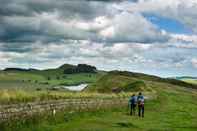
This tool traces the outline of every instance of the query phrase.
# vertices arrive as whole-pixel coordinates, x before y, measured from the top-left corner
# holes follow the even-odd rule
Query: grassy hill
[[[192,79],[192,80],[188,78],[182,78],[183,81],[178,80],[174,79],[166,79],[155,76],[140,73],[136,73],[123,71],[112,71],[107,73],[102,71],[96,71],[96,73],[85,72],[73,73],[66,74],[64,70],[73,69],[77,69],[78,66],[75,65],[65,64],[57,68],[41,70],[33,69],[8,68],[2,71],[0,71],[0,88],[20,88],[28,87],[26,88],[31,89],[44,88],[50,88],[57,85],[75,85],[83,83],[92,83],[89,87],[84,90],[88,91],[109,92],[115,91],[113,92],[128,91],[151,91],[151,85],[149,84],[151,81],[155,82],[159,82],[192,88],[197,88],[195,84],[196,84],[196,81]]]
[[[144,81],[142,80],[140,80],[134,77],[130,77],[125,75],[117,74],[113,72],[109,72],[109,73],[100,78],[100,79],[85,89],[87,91],[91,91],[106,92],[110,92],[115,91],[113,92],[126,91],[137,91],[145,89],[146,91],[147,87]]]
[[[197,85],[197,79],[182,79],[182,81],[186,81],[185,82]]]
[[[24,79],[28,83],[32,83],[27,80],[38,80],[38,83],[42,81],[49,82],[49,85],[64,83],[73,83],[88,81],[93,82],[85,89],[84,96],[76,93],[70,95],[66,93],[57,95],[61,92],[58,92],[47,94],[56,99],[66,98],[68,97],[73,98],[76,94],[78,98],[88,97],[95,93],[91,92],[100,92],[104,94],[96,93],[92,99],[98,99],[104,97],[101,95],[109,95],[109,99],[113,99],[115,95],[110,93],[122,91],[129,92],[143,91],[147,98],[151,98],[145,100],[145,118],[139,118],[136,116],[128,116],[128,107],[120,107],[118,104],[116,109],[96,110],[85,112],[73,112],[63,111],[54,116],[48,115],[43,115],[34,117],[31,119],[21,120],[3,124],[5,125],[0,124],[0,129],[7,131],[13,130],[18,131],[33,131],[31,130],[42,131],[46,130],[59,131],[63,130],[72,131],[132,131],[130,130],[139,131],[167,130],[178,131],[196,131],[197,129],[196,122],[197,124],[197,85],[190,84],[176,79],[166,79],[155,76],[138,73],[117,71],[103,72],[93,73],[63,74],[61,68],[45,70],[39,71],[40,70],[26,71],[1,71],[0,76],[0,80],[5,83],[14,82],[18,82]],[[37,91],[35,94],[31,93],[33,98],[37,99],[44,96],[43,94],[38,95]],[[60,79],[56,79],[56,76],[62,76]],[[18,83],[20,87],[23,84]],[[128,93],[122,93],[123,96]],[[18,98],[22,99],[20,94]],[[49,76],[51,80],[47,80]],[[4,95],[8,95],[5,92]],[[1,93],[0,96],[4,96]],[[66,76],[64,79],[63,76]]]
[[[75,85],[83,83],[90,83],[94,82],[102,76],[105,72],[97,71],[96,73],[82,72],[77,73],[73,74],[67,74],[64,72],[66,69],[78,67],[74,65],[65,64],[57,68],[51,69],[40,70],[34,69],[29,69],[11,68],[7,68],[4,70],[0,71],[0,89],[15,88],[33,89],[42,88],[40,89],[50,88],[57,85]]]
[[[159,83],[163,83],[167,85],[173,85],[180,86],[184,87],[197,89],[197,85],[174,79],[161,78],[156,76],[149,75],[140,73],[136,73],[123,71],[112,71],[110,72],[109,72],[94,83],[85,89],[85,91],[96,91],[100,92],[127,91],[151,91],[152,89],[151,87],[156,84]]]
[[[182,77],[176,77],[176,79],[189,83],[197,85],[197,77],[184,76]]]
[[[39,131],[49,130],[54,131],[64,131],[62,130],[71,131],[132,131],[130,130],[139,131],[165,131],[163,130],[172,131],[196,131],[197,129],[196,123],[197,123],[197,90],[190,90],[190,88],[184,88],[180,86],[175,85],[162,82],[146,81],[147,84],[155,91],[156,97],[145,101],[145,118],[140,118],[136,116],[129,116],[129,111],[127,107],[120,107],[117,104],[117,108],[110,109],[85,112],[69,112],[67,111],[58,113],[56,116],[51,116],[45,115],[40,117],[38,116],[33,119],[30,119],[26,121],[17,121],[11,124],[0,125],[3,129],[7,131],[11,130],[20,131],[30,131],[34,130]]]

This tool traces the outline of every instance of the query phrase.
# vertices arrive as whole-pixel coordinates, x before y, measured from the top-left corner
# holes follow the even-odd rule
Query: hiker
[[[135,115],[135,113],[137,102],[137,98],[134,93],[130,98],[129,103],[130,111],[130,115]]]
[[[144,117],[144,97],[141,92],[140,92],[137,98],[138,108],[138,116],[141,117],[141,116]]]

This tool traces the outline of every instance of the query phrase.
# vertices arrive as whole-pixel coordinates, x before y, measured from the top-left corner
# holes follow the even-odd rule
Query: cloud
[[[193,35],[179,34],[171,34],[171,38],[173,38],[177,41],[188,43],[197,43],[197,35]]]
[[[168,41],[168,39],[167,35],[162,34],[162,32],[158,30],[156,26],[155,26],[144,18],[141,14],[137,13],[132,13],[132,14],[127,12],[123,12],[121,13],[116,15],[112,21],[108,28],[106,28],[100,32],[101,35],[105,37],[105,39],[108,39],[114,42],[133,42],[150,43],[166,41]]]
[[[115,63],[117,64],[122,61],[122,62],[126,62],[126,60],[130,60],[130,62],[139,62],[142,56],[140,56],[140,52],[142,52],[146,50],[148,50],[148,46],[145,44],[146,45],[135,43],[126,43],[128,44],[122,43],[118,43],[111,45],[107,45],[99,43],[94,43],[84,40],[78,40],[80,41],[72,40],[68,40],[57,43],[49,43],[47,47],[45,47],[45,43],[37,42],[33,44],[32,43],[31,50],[25,52],[19,51],[4,51],[0,53],[5,56],[9,53],[9,62],[14,63],[26,64],[27,65],[29,64],[35,67],[42,67],[46,63],[53,63],[53,62],[57,63],[58,60],[60,64],[67,63],[71,63],[73,64],[78,63],[82,63],[86,62],[89,64],[93,63],[100,66],[106,63],[110,64]],[[102,61],[98,63],[98,60],[102,60]],[[40,64],[40,66],[37,66],[37,64]],[[56,65],[51,65],[54,66],[58,66]]]
[[[99,42],[103,42],[103,41],[111,43],[126,42],[152,43],[160,41],[167,41],[168,37],[160,31],[151,23],[144,18],[140,13],[136,13],[120,12],[114,7],[117,3],[113,1],[104,2],[92,1],[61,1],[55,2],[50,0],[38,1],[25,1],[14,1],[6,2],[1,5],[0,15],[2,15],[1,18],[0,27],[2,30],[0,33],[0,40],[3,42],[29,42],[42,41],[46,42],[57,41],[64,39],[83,40],[88,40]]]
[[[118,10],[126,10],[129,12],[139,12],[147,14],[152,14],[157,15],[163,17],[170,18],[178,21],[184,25],[188,28],[192,30],[193,30],[193,32],[197,33],[197,12],[197,2],[194,0],[186,0],[188,1],[182,0],[165,0],[165,3],[164,0],[141,0],[135,3],[124,2],[123,5],[124,6],[118,6],[116,7],[120,9]]]
[[[187,1],[181,0],[152,0],[89,0],[71,1],[60,0],[56,1],[52,0],[6,0],[0,0],[0,68],[11,66],[23,67],[50,68],[66,63],[74,64],[85,63],[94,65],[101,69],[126,69],[134,71],[140,71],[147,72],[147,70],[154,73],[167,72],[180,70],[184,69],[183,73],[190,70],[191,66],[191,58],[196,58],[197,42],[196,32],[197,28],[196,21],[196,2],[192,0]],[[191,34],[175,34],[162,30],[145,16],[147,14],[157,16],[164,18],[169,18],[182,24],[187,28],[193,28]],[[196,60],[192,60],[194,64]]]
[[[193,58],[191,61],[193,67],[196,68],[197,68],[197,58]]]

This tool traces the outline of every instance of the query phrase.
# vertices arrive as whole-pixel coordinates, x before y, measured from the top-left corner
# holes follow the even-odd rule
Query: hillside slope
[[[117,106],[115,109],[111,107],[104,109],[97,109],[97,106],[95,106],[95,110],[88,110],[91,108],[88,108],[87,112],[74,112],[64,111],[52,116],[47,115],[39,116],[34,117],[33,119],[17,121],[3,124],[5,125],[0,124],[0,128],[8,131],[12,130],[19,131],[30,131],[35,130],[41,131],[45,130],[62,131],[66,130],[67,131],[122,131],[165,131],[163,130],[172,131],[196,131],[197,129],[197,92],[196,90],[191,90],[188,88],[184,88],[180,86],[159,82],[145,81],[152,89],[156,91],[156,96],[151,99],[145,100],[145,118],[138,118],[137,114],[134,116],[130,116],[127,106],[115,105]],[[97,100],[100,96],[102,98],[101,94],[97,96]],[[114,102],[110,102],[109,105],[114,104]],[[115,101],[114,97],[110,97]]]
[[[197,89],[197,85],[192,84],[182,81],[174,79],[161,78],[156,76],[149,75],[140,73],[136,73],[123,71],[113,71],[109,72],[93,84],[86,88],[85,91],[89,91],[106,92],[112,92],[131,91],[151,91],[152,89],[151,87],[155,85],[157,85],[157,83],[162,83],[168,85],[172,85],[190,88]]]
[[[182,77],[176,77],[176,79],[189,83],[197,85],[197,77],[184,76]]]
[[[83,64],[79,64],[83,66],[75,65],[65,64],[56,68],[50,69],[39,70],[37,69],[33,69],[13,68],[7,68],[1,71],[0,72],[0,89],[15,88],[20,88],[29,87],[25,89],[30,89],[34,88],[35,89],[39,88],[39,89],[43,87],[50,88],[57,85],[77,85],[83,83],[92,83],[94,82],[102,76],[105,72],[95,70],[94,74],[88,70],[86,71],[87,67],[91,67],[91,66]],[[66,73],[65,70],[69,70],[70,69],[75,69],[79,72],[71,73]],[[85,67],[85,70],[81,70],[84,69]]]

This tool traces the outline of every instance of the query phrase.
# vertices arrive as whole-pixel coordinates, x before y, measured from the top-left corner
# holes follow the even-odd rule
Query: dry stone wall
[[[108,108],[126,106],[127,104],[127,99],[123,98],[103,99],[90,99],[85,98],[87,99],[70,99],[54,100],[39,102],[26,103],[16,104],[4,105],[0,105],[0,122],[6,121],[8,120],[25,118],[29,116],[36,115],[34,114],[50,113],[54,114],[59,111],[63,110],[72,111],[83,111],[96,110]]]

